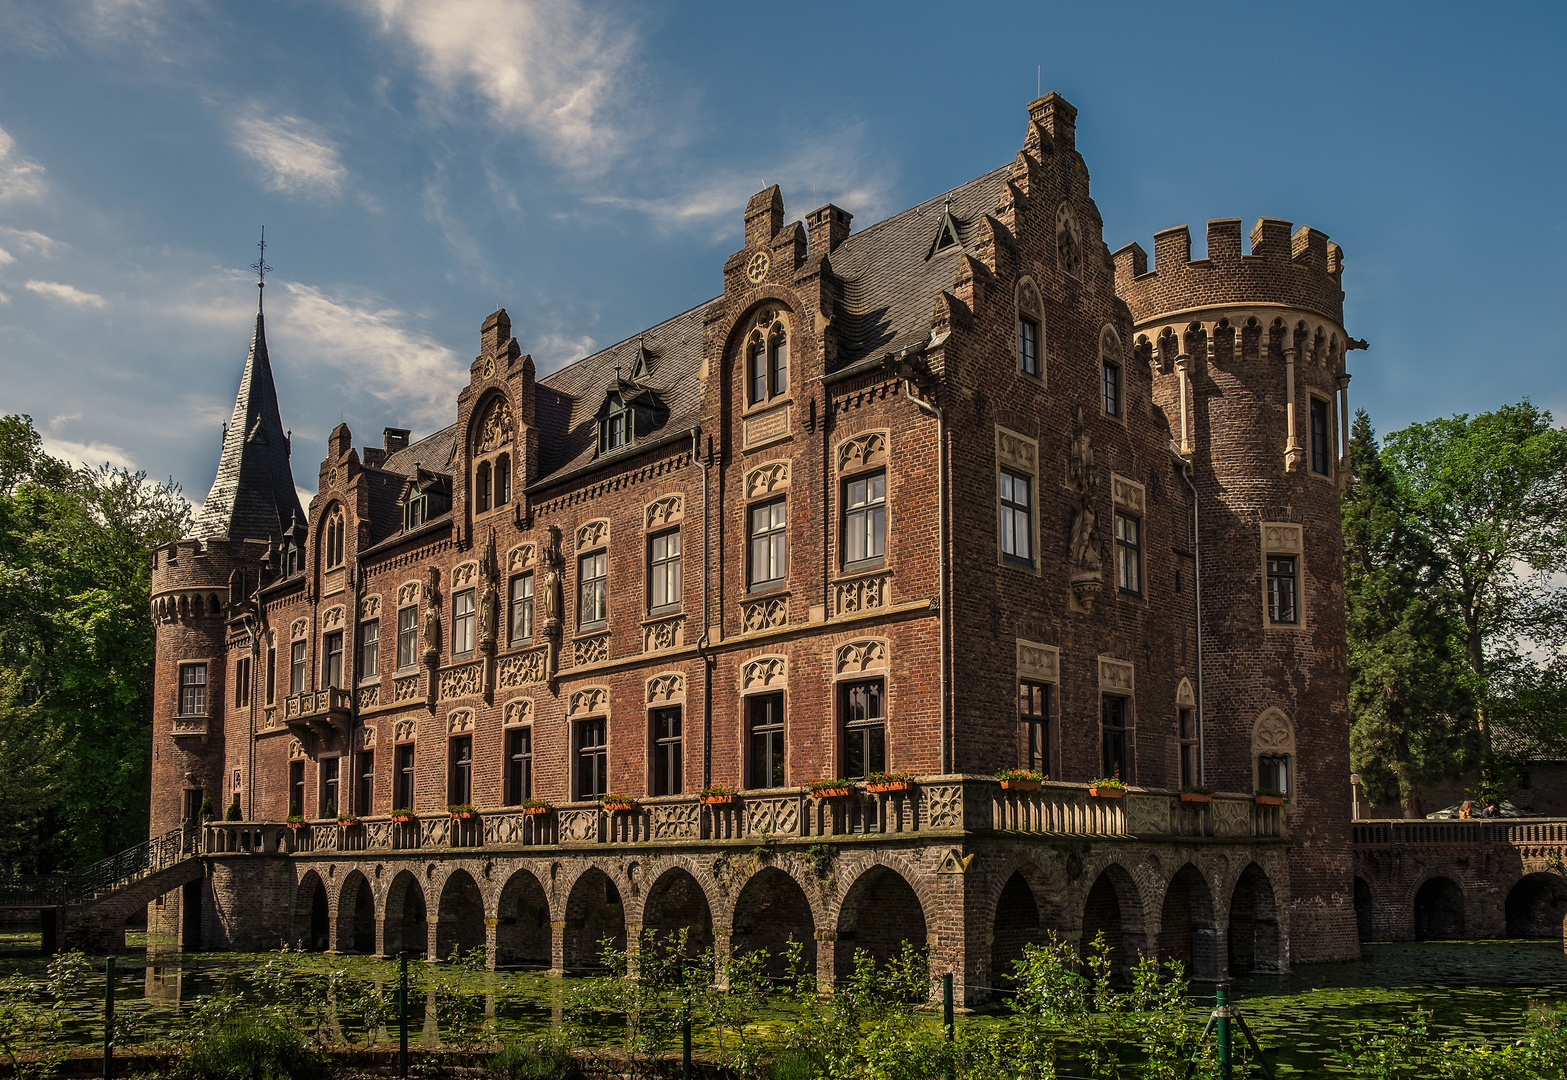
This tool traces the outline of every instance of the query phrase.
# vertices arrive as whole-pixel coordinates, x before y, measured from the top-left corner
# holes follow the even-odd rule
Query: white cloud
[[[632,61],[636,36],[609,12],[594,12],[577,0],[357,0],[359,8],[378,20],[382,32],[402,39],[412,48],[421,74],[446,101],[468,92],[483,101],[496,122],[524,131],[550,147],[561,161],[581,168],[600,164],[624,132],[611,114],[621,99],[616,89]]]
[[[33,230],[26,230],[0,226],[0,233],[8,236],[25,252],[38,254],[51,258],[58,250],[70,250],[70,245]]]
[[[113,466],[135,470],[135,463],[123,448],[102,442],[80,442],[58,438],[47,434],[41,434],[42,447],[46,453],[74,464],[94,467],[107,463]]]
[[[0,266],[7,265],[15,261],[15,257],[3,248],[0,248]]]
[[[14,140],[4,129],[0,129],[0,203],[40,197],[46,190],[43,165],[22,157],[16,152]]]
[[[0,304],[5,304],[10,302],[10,298],[9,294],[4,293],[0,293]]]
[[[445,427],[453,418],[455,397],[467,380],[467,368],[454,351],[408,325],[410,317],[402,311],[336,297],[317,287],[286,281],[286,309],[267,325],[273,361],[335,369],[341,376],[340,390],[351,398],[371,398],[411,426]]]
[[[81,290],[69,284],[36,280],[30,280],[25,283],[25,288],[38,294],[51,297],[77,306],[104,307],[106,302],[102,296]]]
[[[529,351],[534,357],[539,374],[547,374],[596,352],[595,340],[591,336],[556,333],[547,333],[530,338]]]
[[[296,116],[283,116],[271,119],[252,115],[235,121],[233,133],[237,147],[266,169],[265,184],[273,190],[293,195],[336,197],[350,174],[342,163],[337,149],[318,126]]]

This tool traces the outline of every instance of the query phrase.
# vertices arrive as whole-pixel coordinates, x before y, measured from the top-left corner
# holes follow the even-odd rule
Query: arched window
[[[789,382],[789,353],[786,328],[774,310],[763,310],[758,325],[747,342],[745,355],[746,365],[746,402],[752,406],[764,403],[787,393]]]
[[[497,508],[510,502],[510,484],[511,484],[509,455],[504,454],[497,458],[495,465],[493,485],[494,489],[494,504]]]
[[[341,510],[335,508],[327,513],[322,535],[322,556],[324,569],[334,569],[343,563],[344,556],[343,551],[344,516]]]
[[[768,371],[770,383],[770,396],[782,395],[788,388],[788,348],[786,336],[781,326],[775,326],[769,340],[769,356]]]
[[[475,498],[476,510],[481,513],[490,509],[492,493],[491,489],[492,479],[490,462],[482,462],[477,466],[475,481]]]
[[[748,401],[753,404],[764,402],[768,396],[767,365],[763,340],[758,333],[749,343],[747,353],[747,365]]]
[[[1295,736],[1292,723],[1279,708],[1269,708],[1254,723],[1252,738],[1256,790],[1261,793],[1289,797],[1295,782],[1293,763],[1295,752]]]

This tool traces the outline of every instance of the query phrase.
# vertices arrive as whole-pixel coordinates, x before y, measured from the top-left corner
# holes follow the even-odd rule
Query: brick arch
[[[627,922],[625,914],[625,900],[631,893],[630,882],[623,874],[617,878],[613,865],[606,867],[600,859],[586,864],[561,888],[565,898],[560,921],[565,923],[563,941],[563,963],[568,968],[577,970],[598,966],[599,941],[606,936],[612,939],[616,948],[623,950],[627,948]]]
[[[1025,946],[1043,944],[1048,938],[1049,928],[1059,922],[1060,886],[1030,853],[1013,855],[1005,860],[991,873],[988,887],[978,906],[985,921],[985,940],[989,947],[981,954],[987,965],[986,984],[1005,988],[1011,985],[1014,961],[1022,958]]]
[[[427,895],[423,885],[412,869],[404,868],[395,873],[387,886],[383,908],[383,950],[386,955],[394,956],[401,952],[422,955],[428,950],[427,922],[429,909]]]
[[[542,965],[549,968],[552,961],[552,922],[551,891],[530,864],[516,866],[506,877],[495,895],[494,907],[487,912],[496,922],[494,966]]]
[[[436,959],[450,959],[455,951],[466,952],[486,946],[486,901],[478,882],[466,868],[457,867],[443,877],[437,897]]]
[[[625,911],[628,923],[643,923],[647,901],[657,883],[673,870],[684,871],[696,881],[715,919],[723,908],[723,901],[716,881],[713,877],[711,859],[704,865],[702,861],[690,855],[678,854],[665,854],[654,860],[632,859],[637,868],[635,874],[625,873],[626,880],[631,887],[626,896]]]
[[[1160,902],[1160,919],[1155,951],[1161,959],[1178,960],[1184,964],[1189,977],[1204,980],[1217,980],[1221,971],[1217,914],[1218,906],[1211,881],[1194,861],[1186,861],[1176,868],[1166,882]]]
[[[372,885],[364,873],[356,868],[344,875],[335,894],[331,899],[336,951],[369,954],[375,953],[377,901]]]
[[[753,299],[729,320],[723,331],[723,347],[721,353],[726,369],[737,360],[743,360],[744,348],[754,328],[751,324],[753,316],[762,307],[771,305],[781,309],[786,316],[786,325],[790,326],[791,340],[790,344],[791,362],[794,356],[795,341],[805,337],[800,330],[800,300],[793,290],[773,283],[755,287]]]
[[[813,924],[820,929],[829,926],[829,907],[823,902],[820,878],[800,873],[799,859],[777,860],[758,868],[724,894],[720,894],[714,907],[715,925],[721,928],[733,926],[733,921],[738,912],[740,899],[749,883],[768,869],[774,869],[791,879],[805,895]]]
[[[1261,862],[1253,859],[1243,863],[1235,874],[1227,896],[1225,923],[1227,927],[1227,970],[1231,976],[1251,971],[1280,973],[1288,970],[1284,896],[1271,875]]]
[[[1085,873],[1086,888],[1081,895],[1081,920],[1079,926],[1079,948],[1085,950],[1099,932],[1103,932],[1111,951],[1112,961],[1119,971],[1129,967],[1137,957],[1147,951],[1149,908],[1144,890],[1138,883],[1138,875],[1116,856],[1101,862],[1096,872]]]
[[[865,950],[880,964],[900,951],[903,941],[913,941],[917,948],[929,949],[930,928],[939,918],[942,909],[915,868],[900,860],[876,857],[862,864],[851,880],[842,886],[828,926],[837,936],[834,966],[835,978],[842,978],[851,972],[856,951]]]
[[[1412,883],[1406,894],[1406,906],[1414,939],[1463,937],[1468,919],[1476,906],[1462,874],[1452,867],[1443,866],[1436,868],[1426,867]],[[1459,903],[1456,920],[1452,918],[1452,912],[1432,912],[1422,919],[1420,898],[1423,890],[1437,881],[1446,881],[1454,886]],[[1436,922],[1431,919],[1431,914],[1442,914],[1448,916]],[[1437,899],[1428,893],[1428,907]]]
[[[734,890],[732,900],[717,925],[731,931],[731,949],[739,955],[765,948],[769,956],[763,968],[768,976],[782,979],[787,973],[786,951],[790,937],[800,939],[803,965],[806,971],[817,972],[817,931],[827,928],[820,902],[820,892],[781,866],[770,864],[761,867],[747,877],[738,890]]]
[[[626,907],[627,924],[641,926],[644,933],[651,930],[667,934],[688,931],[686,955],[697,956],[712,946],[714,938],[713,894],[702,879],[704,875],[690,865],[688,859],[676,858],[661,863],[651,881]]]
[[[324,951],[328,947],[332,914],[331,897],[324,880],[312,867],[301,876],[295,888],[290,933],[291,942],[297,944],[302,942],[308,951]]]

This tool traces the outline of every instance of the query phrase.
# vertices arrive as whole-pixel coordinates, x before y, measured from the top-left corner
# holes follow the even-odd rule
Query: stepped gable
[[[539,428],[542,459],[535,483],[559,477],[580,468],[614,458],[597,456],[597,414],[607,394],[616,387],[617,374],[622,385],[632,384],[643,349],[650,357],[647,374],[633,382],[637,388],[653,391],[669,413],[661,426],[649,437],[654,439],[684,431],[700,423],[702,406],[703,315],[711,300],[578,361],[538,381],[535,402],[535,420]],[[647,438],[636,445],[645,448]]]
[[[998,191],[1004,186],[1013,167],[1010,163],[847,237],[829,256],[831,269],[842,285],[842,299],[835,318],[839,347],[833,369],[837,370],[875,353],[892,352],[928,340],[932,307],[939,293],[951,288],[957,259],[964,251],[973,256],[972,244],[983,216],[994,211]],[[932,252],[944,215],[949,209],[958,226],[960,244]]]
[[[290,468],[288,439],[282,425],[265,336],[264,315],[258,310],[253,336],[224,443],[216,478],[197,517],[193,536],[203,539],[225,536],[235,539],[278,539],[293,520],[304,520]]]

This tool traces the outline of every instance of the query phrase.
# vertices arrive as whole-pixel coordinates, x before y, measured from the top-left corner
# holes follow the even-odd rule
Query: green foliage
[[[236,794],[232,802],[227,809],[224,820],[237,822],[242,820],[242,814],[239,796]]]
[[[9,1064],[13,1074],[23,1080],[47,1080],[55,1075],[66,1058],[67,1050],[63,1037],[69,1018],[68,1006],[86,994],[90,969],[82,953],[73,950],[52,959],[42,982],[32,982],[16,974],[0,984],[0,1054]]]
[[[553,1031],[534,1039],[504,1044],[498,1052],[487,1061],[486,1068],[489,1074],[511,1080],[579,1080],[583,1075],[581,1068],[572,1052],[571,1042],[564,1032]]]
[[[147,824],[146,764],[151,750],[145,718],[151,713],[153,628],[147,616],[152,548],[189,532],[191,515],[175,484],[149,483],[145,475],[111,467],[75,468],[43,453],[41,439],[27,416],[11,415],[0,419],[0,634],[0,752],[30,767],[10,770],[0,786],[0,799],[20,802],[25,812],[0,833],[0,857],[14,873],[48,873],[88,864],[145,839]]]
[[[327,1074],[326,1063],[320,1054],[308,1046],[305,1037],[297,1031],[254,1015],[241,1014],[230,1017],[202,1034],[182,1061],[181,1074],[196,1080],[314,1080]]]

